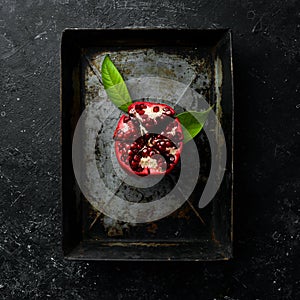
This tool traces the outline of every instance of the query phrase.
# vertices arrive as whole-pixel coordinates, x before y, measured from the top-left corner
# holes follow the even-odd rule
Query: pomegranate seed
[[[158,112],[159,111],[159,107],[158,106],[154,106],[153,108],[153,112]]]
[[[132,167],[135,168],[138,166],[138,162],[134,161],[132,161],[131,164]]]
[[[139,112],[138,110],[139,115],[144,115],[145,111],[144,110],[140,110]]]
[[[144,157],[147,156],[148,152],[148,150],[146,148],[142,150],[142,153]]]
[[[171,156],[170,154],[169,161],[173,162],[175,159],[175,158],[172,154]]]

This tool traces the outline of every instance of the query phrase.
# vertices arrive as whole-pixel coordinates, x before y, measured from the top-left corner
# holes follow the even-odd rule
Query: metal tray
[[[233,146],[233,91],[231,30],[173,29],[67,29],[62,33],[61,54],[61,128],[62,176],[63,252],[66,259],[79,260],[184,260],[191,261],[226,260],[232,257],[232,200],[233,178],[232,160]],[[85,197],[78,185],[74,173],[72,161],[72,142],[76,126],[83,111],[91,103],[101,101],[104,90],[99,81],[101,59],[106,53],[110,54],[125,80],[138,76],[158,76],[167,80],[180,82],[205,98],[209,105],[214,105],[214,111],[223,131],[226,143],[222,140],[216,130],[208,127],[195,139],[201,163],[200,173],[193,191],[181,207],[166,217],[156,221],[136,224],[114,220],[98,211]],[[212,166],[212,161],[224,154],[221,150],[225,143],[227,149],[225,172],[221,184],[211,202],[203,208],[198,209],[198,202],[205,189]],[[217,149],[213,152],[206,136],[209,130],[215,132]]]

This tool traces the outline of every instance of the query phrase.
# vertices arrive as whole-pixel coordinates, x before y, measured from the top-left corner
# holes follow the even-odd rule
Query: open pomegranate
[[[183,133],[179,121],[175,116],[175,111],[169,106],[165,104],[146,102],[135,102],[128,107],[128,115],[122,115],[119,121],[116,129],[114,133],[115,147],[116,156],[121,167],[130,174],[136,174],[141,176],[152,175],[160,175],[169,173],[175,167],[179,161],[183,145]]]

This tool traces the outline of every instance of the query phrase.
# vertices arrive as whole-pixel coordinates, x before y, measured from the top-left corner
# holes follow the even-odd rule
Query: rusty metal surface
[[[162,247],[168,249],[167,245],[178,245],[182,250],[189,245],[189,258],[195,260],[228,259],[231,255],[232,228],[231,211],[231,181],[225,183],[222,194],[217,196],[213,203],[200,211],[197,207],[197,203],[206,183],[210,166],[210,151],[206,136],[203,132],[195,140],[199,148],[199,154],[201,158],[201,170],[196,188],[185,204],[170,216],[158,221],[142,224],[132,224],[114,220],[98,211],[85,199],[81,196],[80,204],[75,209],[79,214],[81,230],[80,245],[66,257],[73,259],[94,259],[110,259],[109,254],[104,248],[110,246],[115,253],[111,255],[111,259],[116,259],[121,254],[120,248],[128,248],[128,259],[132,259],[131,254],[137,246],[146,249],[150,249]],[[148,45],[139,38],[128,46],[126,39],[117,46],[109,46],[104,42],[96,47],[83,45],[79,49],[75,71],[73,83],[76,86],[81,85],[81,101],[76,100],[75,110],[84,108],[92,103],[100,103],[101,111],[97,113],[99,117],[104,116],[109,112],[109,107],[105,101],[106,97],[104,89],[100,81],[101,64],[105,54],[109,54],[126,81],[138,77],[157,76],[181,82],[185,86],[189,86],[208,102],[215,105],[217,114],[221,122],[228,122],[232,127],[231,118],[232,114],[231,73],[227,70],[223,71],[223,65],[227,66],[231,59],[231,49],[229,40],[224,41],[225,51],[220,51],[221,47],[211,41],[198,43],[190,40],[185,44],[177,46],[175,41],[167,46]],[[114,128],[121,113],[117,109],[115,114],[107,120],[107,130],[100,133],[96,148],[98,155],[97,164],[99,173],[104,172],[109,178],[107,185],[116,186],[118,180],[112,171],[112,167],[106,158],[109,149],[106,149],[107,141],[111,141]],[[142,192],[124,185],[118,192],[128,201],[153,201],[153,196],[146,191]],[[166,176],[159,189],[156,197],[171,190],[175,179],[171,176]],[[145,253],[134,257],[138,259],[167,259],[168,255],[157,252],[155,257],[149,256]],[[170,248],[169,256],[173,259],[190,259],[177,249],[174,253]],[[203,110],[198,100],[193,97],[189,106],[194,110]],[[231,129],[227,128],[226,135],[231,146]],[[223,96],[224,82],[229,92]],[[180,107],[171,101],[171,105],[180,111]],[[88,31],[83,31],[83,36],[88,36]],[[223,112],[224,101],[228,107]],[[78,99],[78,88],[74,94]],[[88,174],[92,181],[94,174]],[[79,67],[81,71],[78,76]]]

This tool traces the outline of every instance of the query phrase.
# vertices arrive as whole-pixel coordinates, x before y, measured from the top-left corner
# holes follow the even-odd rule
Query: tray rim
[[[194,259],[191,261],[205,261],[228,260],[232,259],[233,255],[233,220],[234,190],[234,89],[233,66],[232,34],[231,28],[184,28],[162,27],[133,27],[111,28],[91,28],[85,27],[81,28],[75,27],[68,27],[63,30],[61,35],[60,52],[60,137],[61,161],[62,163],[63,143],[63,98],[63,90],[62,69],[63,65],[62,58],[62,53],[63,43],[67,34],[72,33],[72,34],[80,32],[84,33],[93,32],[107,32],[111,33],[116,32],[154,32],[158,33],[163,31],[168,32],[177,32],[184,33],[182,32],[203,33],[219,33],[225,36],[227,33],[229,40],[230,61],[231,85],[231,102],[232,106],[231,117],[231,147],[230,151],[231,155],[231,182],[230,213],[230,240],[231,254],[223,259]],[[114,259],[106,259],[80,258],[72,256],[72,250],[68,254],[63,248],[63,255],[66,260],[89,260],[108,261],[106,260],[117,261],[153,261],[151,260],[160,261],[167,261],[171,260],[182,261],[189,261],[189,259],[183,259],[179,258],[171,259],[162,259],[158,258],[154,259],[148,259],[138,258],[130,259],[126,258]],[[62,230],[62,249],[64,244],[63,213],[63,186],[62,182],[63,178],[62,165],[60,169],[61,181],[60,196],[61,206],[62,222],[61,226]],[[223,37],[218,40],[219,43]],[[80,242],[75,248],[79,246]]]

